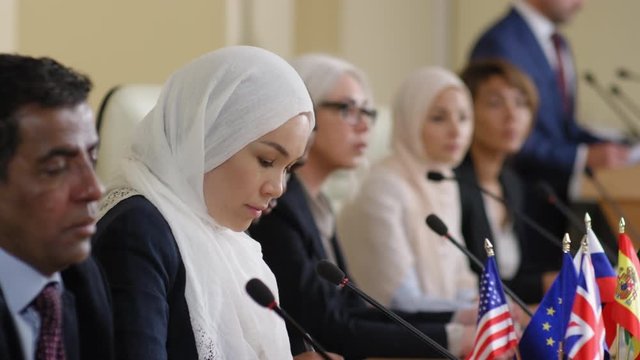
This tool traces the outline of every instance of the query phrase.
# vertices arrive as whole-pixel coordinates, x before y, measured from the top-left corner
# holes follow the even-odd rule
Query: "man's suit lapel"
[[[21,346],[12,316],[7,306],[2,290],[0,290],[0,359],[20,359],[24,358]]]
[[[540,107],[539,112],[543,112],[558,108],[561,112],[563,108],[561,94],[557,82],[556,71],[547,58],[543,50],[534,34],[522,16],[514,9],[509,14],[508,20],[513,30],[517,35],[518,43],[512,45],[517,47],[520,58],[516,63],[530,64],[524,69],[525,73],[529,73],[535,82],[538,92],[546,94],[553,104],[553,108],[544,109]],[[568,132],[566,121],[555,124],[562,132]],[[554,114],[563,120],[565,117],[563,113]]]
[[[71,292],[66,289],[62,295],[63,311],[63,332],[66,360],[74,360],[79,359],[78,349],[79,347],[79,337],[77,323],[77,317],[75,309],[75,298]]]
[[[555,81],[555,71],[544,52],[533,32],[524,19],[515,9],[513,8],[508,16],[507,20],[512,26],[517,35],[519,42],[516,46],[524,47],[525,51],[522,52],[522,56],[525,56],[530,61],[532,66],[527,70],[534,70],[542,74],[551,74],[551,80]]]

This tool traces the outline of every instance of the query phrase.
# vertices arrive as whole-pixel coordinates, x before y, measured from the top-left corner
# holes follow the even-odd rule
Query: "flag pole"
[[[615,336],[616,343],[615,347],[617,348],[616,354],[612,354],[612,359],[616,359],[620,357],[621,350],[620,337],[620,326],[618,323],[616,326],[616,338]]]
[[[617,344],[617,351],[615,359],[616,358],[623,358],[621,355],[622,349],[621,338],[625,334],[621,334],[620,327],[620,323],[616,324],[616,337],[615,337]],[[623,217],[621,217],[619,223],[619,234],[624,234],[625,232],[625,221]],[[629,354],[627,354],[624,358],[628,359],[629,358]]]
[[[568,233],[565,233],[565,234],[562,241],[562,249],[563,253],[569,253],[570,251],[571,241]],[[564,358],[564,343],[563,339],[560,339],[558,346],[558,360],[563,360]],[[560,315],[560,319],[563,319],[563,311],[562,313],[563,308],[561,305],[559,308]],[[564,336],[564,334],[561,335]]]

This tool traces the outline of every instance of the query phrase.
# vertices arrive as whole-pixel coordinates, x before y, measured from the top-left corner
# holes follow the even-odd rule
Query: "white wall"
[[[43,1],[39,0],[0,0],[0,51],[52,56],[91,75],[97,85],[91,100],[95,106],[110,86],[125,82],[162,82],[168,73],[197,55],[225,45],[242,43],[263,46],[287,58],[309,51],[319,51],[341,56],[361,67],[369,74],[378,103],[388,105],[397,86],[407,73],[420,66],[434,63],[457,71],[463,66],[472,43],[480,32],[506,11],[510,0],[234,0],[196,0],[185,2],[148,0],[99,2],[80,0]],[[640,30],[637,18],[640,13],[640,2],[636,0],[587,1],[584,8],[564,30],[573,45],[579,73],[589,69],[607,86],[614,80],[614,70],[621,65],[640,72],[640,50],[636,37]],[[582,81],[579,87],[579,111],[589,124],[621,127],[614,114]],[[640,84],[621,83],[622,88],[640,103]]]
[[[363,68],[370,78],[378,103],[389,104],[397,87],[407,74],[418,67],[433,64],[446,65],[448,54],[447,46],[444,41],[448,36],[448,22],[446,17],[440,15],[447,12],[447,0],[406,0],[398,1],[376,0],[350,0],[342,2],[340,23],[342,31],[340,42],[341,55]]]
[[[90,99],[95,108],[110,87],[123,83],[162,83],[171,72],[188,61],[206,52],[225,45],[225,0],[164,1],[150,0],[116,0],[102,1],[68,0],[47,1],[35,0],[20,0],[16,18],[17,24],[16,50],[25,54],[37,56],[50,56],[89,75],[96,85]]]
[[[16,48],[16,23],[17,7],[16,0],[0,0],[0,52],[15,52]]]

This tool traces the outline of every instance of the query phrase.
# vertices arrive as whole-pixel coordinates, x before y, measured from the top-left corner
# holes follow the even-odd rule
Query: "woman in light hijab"
[[[198,58],[174,73],[164,85],[158,102],[135,130],[129,158],[123,161],[119,177],[103,201],[94,254],[104,267],[112,293],[116,334],[116,350],[119,359],[292,359],[284,323],[272,313],[256,304],[245,292],[245,284],[252,278],[259,278],[277,295],[276,279],[262,259],[260,246],[243,232],[272,199],[281,195],[286,171],[302,154],[314,122],[312,103],[303,83],[294,70],[278,56],[258,48],[240,46],[221,49]]]
[[[473,129],[472,107],[468,90],[456,75],[442,68],[426,67],[418,70],[408,76],[397,92],[393,108],[393,123],[390,156],[374,166],[366,177],[358,195],[343,208],[338,225],[338,231],[354,276],[364,290],[387,305],[407,311],[457,311],[460,321],[473,323],[475,319],[472,308],[477,294],[477,283],[465,257],[457,248],[425,226],[425,218],[432,213],[438,215],[448,226],[453,237],[462,241],[458,186],[454,181],[431,182],[426,179],[427,171],[438,171],[447,176],[452,175],[452,169],[461,161],[469,146]]]

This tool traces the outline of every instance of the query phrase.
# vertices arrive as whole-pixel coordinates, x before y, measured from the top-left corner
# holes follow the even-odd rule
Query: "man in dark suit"
[[[0,54],[0,359],[50,360],[109,359],[113,357],[112,324],[108,294],[98,267],[89,257],[90,239],[95,230],[96,207],[103,191],[94,171],[98,139],[95,129],[93,114],[86,100],[92,84],[88,78],[50,59]]]
[[[517,66],[533,79],[540,95],[540,103],[532,132],[514,161],[516,169],[531,187],[540,180],[548,181],[562,200],[566,201],[578,193],[578,181],[586,166],[594,169],[621,166],[625,164],[628,156],[628,148],[624,145],[603,141],[578,125],[575,116],[576,72],[569,44],[557,31],[557,27],[569,21],[581,7],[583,0],[518,0],[504,17],[500,19],[481,35],[474,46],[471,55],[471,59],[488,58],[502,58]],[[560,240],[566,229],[566,221],[561,213],[544,201],[542,197],[530,191],[526,200],[526,210],[533,218],[546,227]],[[540,247],[534,256],[541,256],[541,261],[548,264],[551,270],[560,268],[561,250],[540,239]],[[549,254],[558,254],[553,261],[549,261]]]

